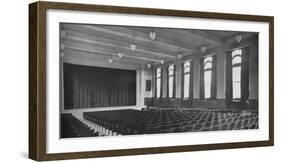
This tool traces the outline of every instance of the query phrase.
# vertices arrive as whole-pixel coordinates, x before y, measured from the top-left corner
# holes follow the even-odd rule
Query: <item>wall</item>
[[[146,99],[148,105],[154,105],[162,107],[193,107],[222,108],[227,106],[225,101],[226,83],[226,68],[225,70],[226,51],[231,50],[236,48],[248,46],[250,48],[249,61],[249,108],[256,108],[258,103],[258,53],[258,38],[257,34],[249,36],[245,36],[240,43],[236,43],[235,40],[230,39],[226,39],[225,44],[222,46],[208,49],[205,53],[198,52],[192,53],[194,54],[184,56],[183,58],[179,60],[168,61],[162,65],[154,66],[150,71],[153,73],[157,67],[163,68],[164,72],[162,81],[164,85],[163,90],[163,97],[165,98],[159,99],[154,98],[150,100]],[[217,56],[217,74],[216,78],[217,90],[217,95],[215,100],[204,100],[200,99],[199,95],[200,89],[200,60],[203,56],[214,54],[218,55]],[[182,93],[181,82],[181,63],[187,60],[193,60],[193,99],[192,103],[181,99],[181,91]],[[171,64],[176,64],[176,95],[175,99],[167,99],[167,71],[167,67]],[[153,90],[155,90],[155,84],[153,81]]]
[[[0,27],[1,39],[0,37],[1,49],[1,57],[0,72],[1,76],[0,87],[1,107],[2,111],[0,115],[0,125],[1,129],[0,140],[2,154],[0,158],[0,162],[13,162],[28,163],[35,162],[27,159],[28,145],[28,51],[28,3],[35,1],[33,0],[10,0],[8,1],[3,1],[1,6],[0,15],[2,21]],[[277,99],[281,96],[281,80],[281,72],[280,74],[281,65],[279,62],[281,59],[281,46],[275,46],[275,97],[277,97],[275,101],[275,147],[270,147],[248,148],[224,150],[220,150],[193,152],[161,154],[134,156],[101,158],[65,161],[58,161],[61,163],[69,163],[73,162],[88,163],[96,162],[97,163],[142,163],[146,162],[161,163],[170,163],[175,162],[180,163],[193,162],[191,163],[208,162],[222,163],[253,162],[269,161],[272,163],[279,163],[281,159],[281,129],[279,124],[281,124],[281,100]],[[222,0],[211,1],[205,0],[141,0],[143,1],[132,0],[61,0],[56,1],[65,1],[79,3],[93,3],[111,5],[120,5],[159,8],[164,8],[188,10],[222,12],[246,14],[275,15],[275,45],[281,45],[281,20],[280,5],[279,1],[273,0],[259,0],[255,1],[247,0],[234,0],[236,1]]]

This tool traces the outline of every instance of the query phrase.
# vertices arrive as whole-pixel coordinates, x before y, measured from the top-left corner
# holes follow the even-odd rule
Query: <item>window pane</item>
[[[241,98],[241,68],[240,66],[238,67],[233,67],[232,70],[232,75],[233,83],[232,81],[233,89],[233,99],[237,99]]]
[[[234,50],[232,53],[232,56],[239,55],[243,54],[242,53],[242,50],[240,49],[236,49],[238,50]]]
[[[211,92],[211,73],[213,72],[209,71],[205,71],[204,74],[204,90],[205,88],[204,92],[205,98],[210,98]]]
[[[169,79],[169,96],[170,98],[173,97],[173,76],[170,76]]]
[[[157,87],[157,97],[161,97],[160,96],[161,87],[160,89],[161,82],[161,78],[157,78],[157,85],[156,83]]]
[[[204,58],[204,70],[212,68],[212,56]]]
[[[189,74],[185,74],[184,77],[184,98],[189,98],[189,90],[190,82],[189,84],[190,80],[190,75]]]
[[[156,74],[157,72],[156,77],[158,77],[156,78],[161,77],[161,68],[157,68],[157,70]]]
[[[186,73],[190,72],[190,61],[186,61],[184,64],[184,73]]]
[[[233,99],[240,99],[241,98],[240,83],[241,82],[235,83],[234,81],[233,86]]]
[[[234,82],[240,82],[241,78],[241,67],[240,66],[238,67],[233,67],[233,71],[232,76]]]
[[[242,51],[241,49],[237,49],[232,52],[232,65],[236,67],[232,67],[232,79],[233,95],[233,99],[240,99],[241,97],[241,71]]]
[[[211,62],[207,62],[204,67],[205,70],[208,69],[212,68],[212,63]]]
[[[169,76],[174,74],[174,65],[170,65],[168,69],[169,71]]]
[[[212,62],[212,56],[209,56],[204,58],[204,63],[209,62],[209,61]]]
[[[233,66],[235,64],[241,63],[241,56],[235,56],[232,61]]]

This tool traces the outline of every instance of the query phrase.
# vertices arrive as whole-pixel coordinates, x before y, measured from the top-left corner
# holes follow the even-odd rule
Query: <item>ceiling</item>
[[[225,40],[229,37],[233,37],[238,34],[238,32],[228,31],[214,31],[204,30],[182,29],[157,28],[155,27],[141,27],[119,26],[94,25],[82,24],[77,24],[61,23],[60,38],[61,48],[64,52],[64,55],[77,55],[81,56],[83,55],[91,57],[102,62],[108,62],[109,58],[112,58],[114,62],[121,64],[141,65],[146,64],[155,64],[161,62],[161,60],[166,61],[175,59],[179,53],[183,56],[191,54],[199,50],[199,48],[203,45],[209,48],[217,47],[223,45]],[[149,32],[156,32],[156,36],[154,40],[150,39]],[[132,44],[136,44],[136,49],[132,50],[130,46]],[[123,54],[122,58],[118,57],[119,51]]]

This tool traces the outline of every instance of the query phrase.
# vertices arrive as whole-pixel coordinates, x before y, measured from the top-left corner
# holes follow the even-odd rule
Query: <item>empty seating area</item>
[[[83,123],[78,119],[71,114],[61,114],[61,138],[65,138],[82,137],[89,137],[98,136],[99,134],[90,128],[90,127]]]
[[[222,111],[200,110],[162,110],[154,109],[156,110],[143,111],[127,109],[128,110],[122,110],[91,112],[85,112],[83,115],[84,119],[107,129],[113,132],[123,135],[143,134],[164,133],[187,132],[209,131],[228,130],[254,129],[258,129],[258,112],[254,111]]]

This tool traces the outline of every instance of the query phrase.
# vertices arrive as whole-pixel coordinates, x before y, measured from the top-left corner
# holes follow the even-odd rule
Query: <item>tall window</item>
[[[172,98],[174,93],[173,94],[174,90],[174,80],[175,74],[174,65],[170,65],[168,68],[168,85],[169,83],[168,88],[169,92],[168,90],[169,96],[167,97]]]
[[[204,97],[205,99],[210,98],[211,98],[211,89],[212,73],[212,63],[213,59],[212,56],[209,56],[204,58]]]
[[[183,69],[184,76],[183,74],[184,80],[183,78],[184,82],[183,80],[184,84],[184,98],[189,98],[190,82],[190,76],[191,66],[190,61],[186,61],[184,64],[184,68],[183,66],[184,70]]]
[[[241,67],[242,55],[242,51],[241,49],[237,49],[232,52],[232,87],[233,93],[232,95],[233,99],[240,99],[241,97]]]
[[[156,73],[156,97],[159,98],[160,97],[161,87],[161,68],[157,68]]]

